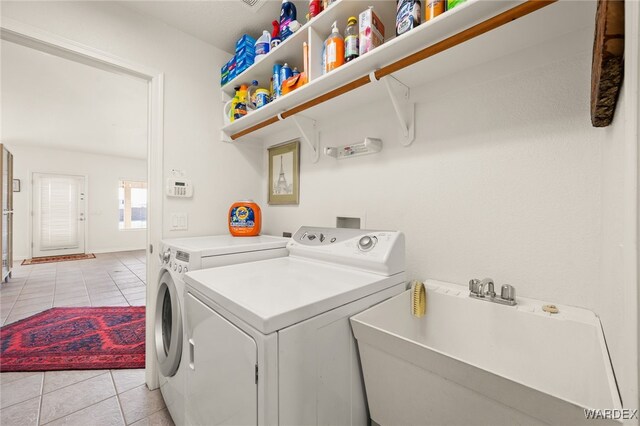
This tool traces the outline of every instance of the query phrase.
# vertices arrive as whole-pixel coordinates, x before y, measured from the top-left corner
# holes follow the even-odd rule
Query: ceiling
[[[256,6],[250,7],[246,6],[242,0],[218,0],[138,1],[121,1],[122,6],[157,19],[169,25],[219,48],[225,52],[233,53],[235,49],[235,41],[245,33],[257,38],[262,34],[262,30],[267,30],[271,33],[272,27],[271,22],[279,17],[281,4],[281,0],[259,0]],[[302,23],[306,22],[305,16],[308,12],[308,1],[295,0],[298,20]]]
[[[147,118],[148,87],[145,81],[132,77],[113,73],[9,42],[1,40],[1,124],[0,137],[2,142],[11,145],[27,145],[141,159],[147,159]]]

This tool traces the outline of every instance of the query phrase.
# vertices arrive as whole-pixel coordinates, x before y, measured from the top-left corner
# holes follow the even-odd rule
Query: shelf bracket
[[[228,133],[224,131],[220,131],[220,137],[222,142],[230,143],[234,142],[233,141]]]
[[[415,102],[410,102],[410,92],[408,87],[400,82],[392,76],[388,75],[380,79],[384,85],[386,89],[390,99],[403,135],[400,143],[404,146],[408,146],[412,144],[415,138]]]
[[[320,155],[319,136],[315,120],[299,115],[295,115],[290,117],[300,133],[301,138],[305,141],[312,151],[312,163],[318,163]]]

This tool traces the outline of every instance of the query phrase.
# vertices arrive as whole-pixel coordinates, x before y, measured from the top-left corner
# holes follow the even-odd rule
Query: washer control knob
[[[169,250],[167,250],[161,255],[161,259],[163,263],[167,263],[170,261],[171,251]]]
[[[173,270],[176,271],[177,269],[177,264],[174,264],[173,266]]]
[[[183,270],[184,270],[184,273],[187,273],[188,272],[188,268],[186,265]]]
[[[178,268],[178,272],[181,273],[182,273],[182,269],[183,269],[181,265],[179,265]]]
[[[316,236],[315,234],[309,234],[307,238],[312,241],[315,240]]]
[[[375,245],[377,241],[377,237],[366,236],[362,236],[358,242],[358,246],[361,251],[368,251],[372,249]]]

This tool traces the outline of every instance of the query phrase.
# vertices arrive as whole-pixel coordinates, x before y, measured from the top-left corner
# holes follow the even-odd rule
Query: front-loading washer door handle
[[[195,371],[194,359],[194,355],[195,343],[192,338],[188,339],[189,347],[189,367],[190,369]]]

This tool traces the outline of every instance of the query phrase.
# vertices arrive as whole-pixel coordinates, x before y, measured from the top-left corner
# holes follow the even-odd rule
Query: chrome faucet
[[[511,306],[516,305],[515,294],[515,289],[513,286],[506,284],[501,286],[501,293],[499,297],[496,296],[494,282],[491,278],[486,278],[482,280],[475,279],[469,280],[469,285],[470,297],[478,299],[502,304],[511,305]]]

